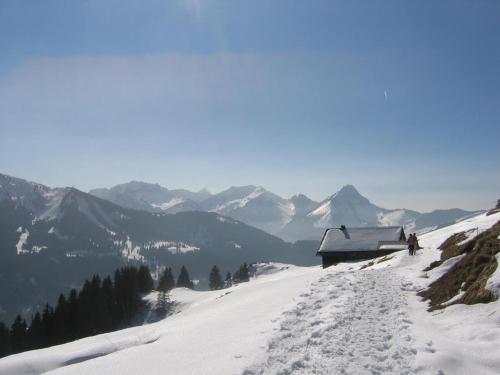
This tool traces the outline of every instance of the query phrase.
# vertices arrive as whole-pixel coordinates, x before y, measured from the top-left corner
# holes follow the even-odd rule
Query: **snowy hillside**
[[[453,259],[428,272],[422,271],[441,256],[438,246],[455,233],[464,231],[472,236],[482,232],[500,220],[500,212],[489,216],[483,214],[421,236],[420,244],[424,248],[414,257],[409,257],[405,251],[374,260],[340,264],[323,270],[318,267],[303,268],[278,264],[263,264],[258,267],[258,275],[249,282],[220,291],[200,292],[176,289],[172,297],[180,303],[177,313],[157,323],[88,338],[56,347],[18,354],[0,360],[0,373],[25,374],[41,373],[58,374],[243,374],[435,374],[498,374],[500,359],[497,348],[500,344],[500,300],[487,304],[453,305],[439,311],[427,312],[428,304],[416,295],[449,269]],[[488,286],[498,292],[499,283],[489,281]],[[498,281],[499,268],[490,279]]]

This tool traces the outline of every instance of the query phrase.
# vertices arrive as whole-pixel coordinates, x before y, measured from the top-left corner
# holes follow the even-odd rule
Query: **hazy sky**
[[[45,1],[1,0],[0,5],[0,172],[55,186],[74,186],[83,190],[135,180],[157,182],[170,188],[208,189],[215,192],[232,185],[257,184],[286,197],[301,191],[318,201],[348,182],[377,204],[390,208],[404,207],[422,210],[451,207],[488,208],[500,197],[500,1],[266,1],[206,0],[164,1]]]

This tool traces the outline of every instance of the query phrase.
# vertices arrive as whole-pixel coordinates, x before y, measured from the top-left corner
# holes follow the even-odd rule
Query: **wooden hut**
[[[369,259],[378,257],[402,250],[407,249],[406,238],[404,231],[402,227],[369,227],[349,228],[342,226],[339,228],[331,228],[326,230],[321,241],[317,254],[322,257],[322,264],[324,268],[341,261],[365,259]]]

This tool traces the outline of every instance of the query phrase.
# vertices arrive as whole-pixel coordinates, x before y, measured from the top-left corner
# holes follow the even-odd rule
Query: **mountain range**
[[[371,225],[403,225],[412,230],[445,225],[473,214],[463,210],[443,210],[425,214],[405,209],[389,210],[374,205],[349,184],[321,202],[316,202],[301,194],[286,199],[255,185],[234,187],[212,195],[207,191],[191,192],[183,189],[171,190],[158,185],[139,182],[126,183],[109,189],[96,189],[88,193],[72,188],[53,188],[18,178],[0,174],[0,284],[0,320],[10,321],[18,311],[27,314],[47,302],[54,303],[59,293],[80,287],[81,283],[93,274],[107,275],[121,265],[128,263],[147,263],[156,274],[165,266],[171,266],[175,273],[184,265],[188,268],[192,278],[200,281],[199,288],[204,287],[209,269],[216,263],[223,272],[236,270],[242,262],[275,261],[300,265],[319,264],[315,251],[325,228],[342,224],[350,226]]]
[[[279,261],[300,264],[315,264],[319,261],[314,256],[317,243],[313,241],[290,244],[277,237],[239,221],[214,212],[196,211],[187,211],[176,213],[152,212],[124,207],[73,188],[54,188],[21,179],[0,174],[0,281],[0,320],[10,321],[17,312],[29,313],[46,302],[54,303],[59,292],[68,292],[71,287],[79,287],[83,281],[95,273],[103,275],[109,274],[120,265],[131,262],[147,263],[155,273],[168,264],[176,273],[183,264],[189,269],[191,277],[205,284],[210,268],[216,263],[223,272],[236,270],[242,262],[265,261]],[[167,196],[162,188],[149,189],[150,195]],[[197,199],[197,195],[182,191],[174,191],[185,195],[187,199]]]
[[[252,185],[233,187],[216,194],[211,194],[205,190],[198,192],[190,192],[186,190],[169,190],[156,184],[150,184],[139,182],[132,182],[105,189],[95,189],[88,193],[126,207],[146,210],[150,212],[175,213],[185,211],[199,211],[214,212],[240,221],[292,242],[300,240],[318,240],[327,228],[341,225],[356,226],[403,226],[408,231],[420,231],[434,229],[444,226],[478,213],[459,209],[436,210],[428,213],[422,213],[407,209],[388,209],[377,206],[360,194],[354,186],[350,185],[343,186],[339,191],[319,202],[312,200],[302,193],[286,199],[259,186]]]

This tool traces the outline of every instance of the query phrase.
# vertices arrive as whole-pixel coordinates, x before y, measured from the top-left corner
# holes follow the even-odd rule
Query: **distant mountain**
[[[295,214],[295,206],[293,202],[282,198],[277,195],[266,190],[264,188],[250,185],[251,186],[233,187],[214,195],[205,200],[201,204],[205,210],[231,217],[271,233],[275,233],[278,231],[291,220]]]
[[[458,209],[438,210],[423,214],[415,211],[404,209],[387,209],[376,206],[358,192],[354,186],[346,185],[337,192],[320,203],[318,207],[305,215],[297,216],[276,234],[285,240],[292,241],[300,239],[316,239],[321,237],[326,228],[343,225],[356,227],[361,226],[403,226],[408,231],[415,231],[425,229],[432,229],[450,224],[480,212],[470,212]]]
[[[190,211],[173,214],[150,212],[126,208],[72,188],[51,188],[0,174],[0,281],[0,320],[9,320],[19,310],[28,311],[32,307],[55,299],[57,292],[67,291],[71,287],[79,287],[80,283],[94,273],[107,274],[121,264],[131,262],[149,263],[153,270],[166,264],[177,270],[183,265],[187,266],[192,277],[199,279],[206,278],[211,267],[216,263],[223,272],[235,270],[241,263],[264,260],[272,260],[302,264],[314,264],[319,261],[314,257],[316,243],[303,243],[292,245],[265,232],[236,220],[211,212]]]
[[[117,185],[109,189],[104,188],[91,190],[89,193],[100,198],[108,200],[123,207],[154,212],[175,213],[185,211],[198,211],[203,209],[199,205],[200,202],[208,198],[211,194],[205,189],[198,192],[192,192],[187,190],[181,189],[170,190],[157,184],[153,184],[135,181],[128,183]]]
[[[298,216],[297,217],[306,215],[315,209],[319,206],[318,202],[312,200],[303,194],[299,194],[291,197],[289,201],[290,201],[293,207],[294,211],[294,216]]]
[[[194,193],[183,190],[169,190],[158,185],[133,182],[108,189],[98,189],[90,192],[95,195],[126,207],[158,212],[174,213],[188,211],[200,211],[215,212],[243,222],[289,241],[320,238],[326,228],[343,224],[350,226],[386,226],[391,225],[404,226],[407,231],[427,230],[453,223],[458,220],[477,213],[459,209],[439,210],[428,213],[421,213],[406,209],[388,209],[377,206],[360,194],[354,186],[346,185],[337,192],[318,203],[301,194],[285,199],[261,187],[252,185],[232,187],[219,193],[212,195],[205,191]]]
[[[453,223],[472,217],[483,211],[476,211],[472,212],[456,208],[452,209],[440,210],[435,210],[431,212],[427,213],[423,213],[418,216],[415,221],[414,225],[413,230],[428,231],[444,227],[451,223]]]
[[[309,212],[319,204],[311,200],[304,195],[300,194],[288,200],[268,191],[261,187],[252,185],[232,187],[217,194],[212,195],[205,190],[195,193],[185,190],[169,190],[159,185],[133,181],[107,189],[93,189],[89,193],[124,207],[155,212],[174,213],[192,211],[200,211],[213,212],[236,219],[272,234],[280,230],[297,215],[303,215]]]

